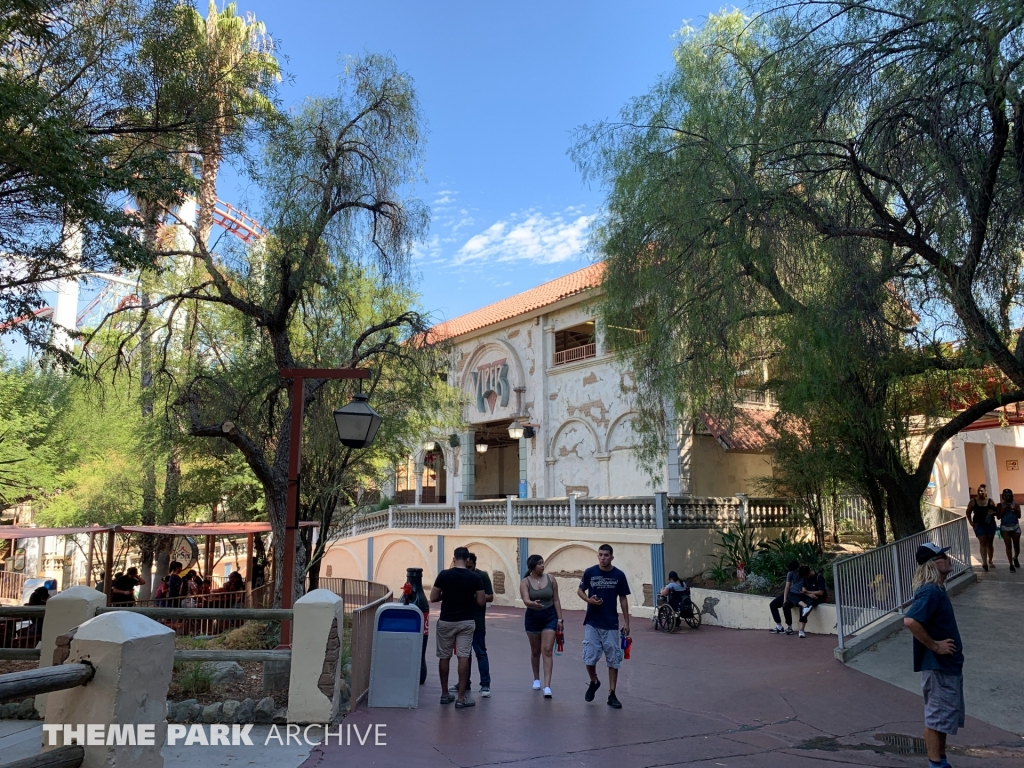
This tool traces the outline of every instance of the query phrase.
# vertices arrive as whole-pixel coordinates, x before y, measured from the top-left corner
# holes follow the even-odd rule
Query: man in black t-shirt
[[[440,616],[435,626],[439,671],[442,693],[440,704],[448,704],[454,700],[458,710],[474,706],[475,702],[466,696],[474,634],[476,626],[475,613],[477,608],[486,604],[484,586],[479,575],[468,569],[467,564],[469,553],[467,547],[455,548],[453,567],[439,573],[430,592],[430,602],[441,602]],[[449,694],[448,687],[450,661],[453,651],[458,658],[458,690],[457,699]]]
[[[135,605],[135,587],[145,583],[143,579],[139,576],[137,567],[130,567],[126,573],[119,576],[112,582],[112,596],[111,601],[112,605],[131,606]]]

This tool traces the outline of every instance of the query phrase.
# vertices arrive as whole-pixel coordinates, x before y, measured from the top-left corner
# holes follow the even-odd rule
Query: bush
[[[213,671],[205,666],[200,662],[180,662],[175,666],[180,673],[177,677],[177,682],[182,691],[191,699],[211,691]]]
[[[736,589],[746,591],[753,594],[768,594],[772,591],[773,581],[767,577],[757,574],[749,574],[745,581],[737,585]]]
[[[779,537],[758,543],[758,550],[748,567],[748,572],[764,576],[775,582],[785,581],[788,563],[796,559],[801,565],[808,565],[816,570],[830,562],[816,547],[813,542],[795,539],[786,531]]]
[[[719,565],[733,572],[738,569],[740,562],[748,566],[755,557],[758,545],[755,539],[754,528],[740,521],[734,530],[719,532],[720,541],[716,545],[724,551],[719,556]]]

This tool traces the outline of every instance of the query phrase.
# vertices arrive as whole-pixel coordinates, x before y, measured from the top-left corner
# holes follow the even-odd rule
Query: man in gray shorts
[[[625,634],[629,637],[629,604],[627,598],[630,591],[624,572],[612,566],[613,552],[611,545],[603,544],[598,549],[598,564],[585,570],[577,594],[587,605],[583,646],[583,659],[591,681],[585,695],[585,700],[591,703],[600,684],[596,671],[596,665],[601,656],[605,656],[609,674],[609,692],[607,704],[617,710],[622,707],[615,694],[618,671],[622,658],[616,598],[622,611]]]
[[[474,706],[475,702],[466,693],[468,684],[474,633],[476,628],[475,613],[476,609],[485,605],[484,585],[479,575],[468,569],[467,562],[470,553],[466,547],[457,547],[454,552],[453,567],[440,572],[432,587],[429,598],[432,603],[441,602],[440,615],[434,627],[442,695],[440,699],[441,704],[455,703],[457,710]],[[457,656],[458,683],[456,696],[450,695],[448,682],[452,653]]]
[[[965,709],[963,691],[963,671],[964,657],[961,640],[952,606],[944,585],[952,566],[946,554],[948,550],[930,542],[920,546],[916,552],[917,568],[914,578],[914,601],[905,614],[904,624],[913,635],[913,649],[914,671],[921,671],[925,713],[925,740],[931,768],[949,768],[946,753],[947,734],[955,734],[965,724]]]

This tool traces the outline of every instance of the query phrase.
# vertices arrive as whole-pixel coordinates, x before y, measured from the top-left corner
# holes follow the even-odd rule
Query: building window
[[[559,331],[555,333],[555,342],[554,365],[560,365],[595,357],[596,353],[595,324],[593,320],[588,322]]]

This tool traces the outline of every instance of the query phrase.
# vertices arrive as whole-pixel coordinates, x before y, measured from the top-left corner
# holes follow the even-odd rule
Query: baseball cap
[[[916,562],[921,565],[944,554],[949,551],[950,547],[941,548],[933,543],[930,542],[920,545],[916,551]]]

